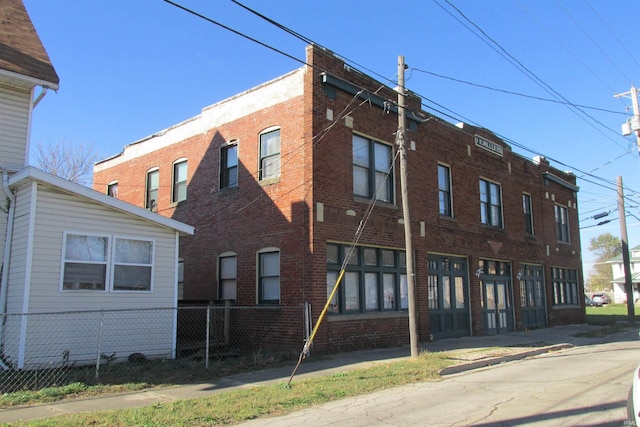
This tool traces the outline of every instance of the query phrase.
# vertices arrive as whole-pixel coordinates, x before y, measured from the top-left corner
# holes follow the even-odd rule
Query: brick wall
[[[328,53],[308,47],[308,62],[315,65],[304,74],[304,94],[189,136],[182,141],[153,150],[154,137],[141,143],[144,153],[126,162],[108,161],[94,174],[94,188],[105,192],[108,182],[119,181],[119,198],[144,207],[145,173],[156,166],[160,171],[159,213],[194,226],[196,235],[181,239],[180,254],[185,263],[185,300],[217,300],[217,257],[225,251],[238,254],[237,305],[256,305],[256,252],[269,246],[281,249],[281,305],[295,305],[310,302],[316,319],[326,301],[326,242],[351,242],[369,204],[353,196],[352,134],[356,133],[392,145],[398,125],[396,114],[387,112],[373,103],[340,90],[328,91],[321,78],[324,71],[393,102],[398,98],[394,91],[345,66]],[[427,254],[450,254],[467,259],[473,334],[483,332],[480,281],[473,274],[481,258],[511,262],[514,284],[520,263],[543,264],[547,281],[547,300],[550,324],[584,322],[584,312],[580,307],[558,310],[551,305],[550,266],[581,269],[578,218],[573,191],[542,178],[546,170],[575,185],[575,178],[543,163],[536,164],[512,152],[510,147],[492,133],[466,125],[460,128],[421,112],[426,121],[412,124],[407,140],[415,142],[415,150],[408,152],[408,177],[414,252],[420,340],[430,339],[427,291]],[[408,342],[406,314],[341,317],[323,324],[316,338],[315,350],[350,349]],[[396,161],[394,203],[377,203],[360,239],[359,244],[399,249],[404,248],[399,171]],[[259,133],[273,125],[281,128],[281,176],[278,182],[263,186],[257,181]],[[501,184],[504,226],[503,230],[480,225],[478,180],[482,177]],[[238,141],[239,188],[219,191],[220,147],[233,140]],[[438,213],[437,162],[451,167],[454,218],[442,218]],[[172,162],[180,158],[188,158],[188,199],[174,206],[170,202]],[[554,201],[569,207],[571,244],[558,243],[555,234]],[[535,236],[525,235],[521,193],[531,194]],[[473,137],[477,134],[503,147],[503,158],[475,146]],[[410,95],[407,107],[420,114],[420,99]],[[519,286],[514,286],[512,295],[518,321]],[[323,204],[324,221],[317,221],[317,203]],[[346,110],[350,119],[340,116]],[[420,234],[422,222],[426,233]]]

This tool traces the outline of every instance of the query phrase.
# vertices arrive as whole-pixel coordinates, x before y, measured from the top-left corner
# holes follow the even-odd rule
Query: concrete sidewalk
[[[150,406],[161,403],[208,396],[241,388],[249,388],[261,385],[287,382],[296,364],[292,362],[291,366],[287,366],[233,375],[208,383],[153,389],[137,392],[99,397],[63,401],[44,405],[10,408],[0,410],[0,423],[10,423],[15,421],[50,417],[72,413]],[[421,351],[439,352],[444,351],[453,352],[461,363],[441,373],[445,375],[482,367],[569,347],[595,344],[605,342],[610,337],[598,338],[579,336],[589,332],[597,331],[601,327],[585,325],[572,325],[545,329],[488,336],[445,339],[422,344]],[[325,375],[410,357],[410,348],[405,346],[395,348],[370,350],[342,353],[316,360],[312,356],[303,361],[293,381],[312,376]]]

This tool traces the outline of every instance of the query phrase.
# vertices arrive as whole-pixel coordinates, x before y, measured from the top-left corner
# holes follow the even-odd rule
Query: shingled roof
[[[22,0],[0,0],[0,69],[35,79],[49,84],[51,88],[57,89],[59,78],[25,8]]]

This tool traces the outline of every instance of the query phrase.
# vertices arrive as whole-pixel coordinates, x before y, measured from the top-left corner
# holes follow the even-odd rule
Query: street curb
[[[546,353],[574,347],[574,344],[557,344],[538,348],[509,355],[494,357],[476,361],[445,367],[439,371],[439,375],[443,376],[455,374],[471,370],[497,365],[499,364],[535,356]]]

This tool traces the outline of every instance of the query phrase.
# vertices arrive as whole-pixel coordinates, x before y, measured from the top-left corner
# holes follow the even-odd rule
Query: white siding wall
[[[25,89],[20,89],[8,86],[0,85],[0,167],[13,170],[18,170],[23,168],[26,164],[26,152],[28,133],[29,118],[30,92]]]
[[[175,274],[176,235],[174,231],[98,204],[39,185],[37,191],[37,204],[29,213],[35,213],[30,289],[28,305],[29,317],[25,350],[24,368],[63,364],[63,355],[67,353],[69,362],[94,363],[101,353],[114,354],[121,360],[138,351],[149,357],[171,357],[174,340]],[[154,239],[153,292],[110,292],[83,290],[61,292],[60,287],[64,232],[93,233]],[[8,312],[20,312],[23,303],[17,295],[25,288],[19,279],[26,276],[15,272],[10,283],[16,295],[11,298]],[[14,238],[26,240],[27,231],[23,226],[29,222],[24,217],[23,198],[29,198],[29,187],[18,193],[18,204],[21,208],[19,237]],[[20,258],[16,265],[24,265],[27,258],[24,249],[18,249],[12,258]],[[131,312],[110,312],[123,309],[132,310]]]
[[[4,327],[4,346],[3,350],[6,361],[12,364],[17,364],[19,357],[22,317],[18,314],[22,312],[24,296],[24,286],[26,274],[27,242],[29,227],[29,213],[31,209],[31,201],[32,187],[24,184],[17,192],[14,225],[8,281],[7,294],[7,318]]]

